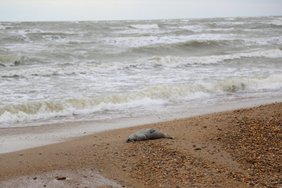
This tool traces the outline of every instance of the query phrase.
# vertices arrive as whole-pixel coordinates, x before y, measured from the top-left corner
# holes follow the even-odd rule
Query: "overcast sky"
[[[158,19],[181,18],[192,18],[215,17],[254,16],[261,16],[282,15],[282,0],[0,0],[0,21],[39,21],[62,20],[109,20],[132,19]]]

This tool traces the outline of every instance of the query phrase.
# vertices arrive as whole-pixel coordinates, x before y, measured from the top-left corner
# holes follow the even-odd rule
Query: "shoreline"
[[[188,118],[122,129],[112,130],[77,138],[67,141],[15,152],[0,154],[0,186],[9,187],[15,187],[15,185],[27,185],[31,187],[62,187],[66,186],[73,187],[84,187],[90,185],[100,187],[158,187],[265,187],[281,187],[281,176],[280,171],[282,155],[281,134],[279,132],[282,120],[282,102],[248,108],[238,109],[232,111],[220,112]],[[153,140],[133,143],[125,143],[126,137],[135,131],[149,127],[156,128],[174,137],[174,140],[166,139]],[[62,177],[67,179],[57,181],[56,177]],[[104,177],[104,183],[99,184]],[[98,177],[97,182],[94,177]]]
[[[175,120],[179,120],[201,115],[206,115],[219,112],[225,112],[238,109],[254,107],[260,105],[264,105],[282,101],[282,97],[274,97],[276,98],[253,99],[247,99],[239,101],[230,101],[219,104],[207,104],[203,106],[188,108],[184,112],[184,109],[170,113],[151,115],[151,116],[128,118],[122,118],[113,120],[93,121],[70,121],[53,123],[35,124],[32,126],[21,127],[1,128],[0,131],[0,154],[18,151],[62,142],[93,134],[96,134],[101,132],[139,126],[156,123],[160,123]]]

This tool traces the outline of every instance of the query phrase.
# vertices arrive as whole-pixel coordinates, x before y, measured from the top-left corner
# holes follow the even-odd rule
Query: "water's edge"
[[[58,123],[52,124],[22,127],[12,128],[4,128],[0,129],[0,153],[7,153],[27,149],[65,141],[79,137],[92,134],[110,130],[132,127],[137,126],[174,120],[212,113],[228,111],[242,108],[246,108],[278,102],[282,102],[282,97],[275,98],[253,99],[226,102],[219,104],[215,104],[207,105],[195,108],[191,108],[184,112],[179,111],[179,112],[163,114],[160,116],[152,116],[129,118],[101,121],[78,121]]]

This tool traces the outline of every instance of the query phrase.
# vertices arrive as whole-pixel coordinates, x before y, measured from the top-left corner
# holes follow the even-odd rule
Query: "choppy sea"
[[[43,22],[0,22],[0,128],[7,127],[27,126],[31,123],[40,122],[78,120],[101,120],[143,116],[185,110],[211,104],[252,99],[262,99],[266,97],[282,97],[282,17],[253,17],[247,18],[180,19],[175,20],[119,21]]]

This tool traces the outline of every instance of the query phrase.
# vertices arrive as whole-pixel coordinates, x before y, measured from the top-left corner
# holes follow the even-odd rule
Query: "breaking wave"
[[[225,63],[223,62],[230,60],[228,61],[244,58],[262,58],[260,57],[267,58],[282,58],[282,51],[279,49],[271,49],[267,50],[261,50],[249,52],[240,53],[234,54],[222,55],[200,56],[187,57],[171,56],[155,56],[137,61],[139,64],[143,64],[144,62],[153,64],[157,64],[163,66],[173,67],[197,64],[200,65],[214,64]]]
[[[22,64],[27,61],[28,58],[24,56],[20,55],[0,55],[0,64],[3,66],[18,66]]]
[[[191,40],[193,41],[180,42],[164,44],[157,44],[144,46],[131,48],[127,52],[139,53],[155,54],[154,53],[160,54],[158,53],[164,54],[170,52],[188,52],[192,50],[194,51],[199,50],[199,49],[204,50],[204,49],[209,50],[212,48],[222,48],[226,47],[231,44],[241,44],[244,42],[240,41],[234,41],[232,42],[228,40]]]
[[[142,58],[131,61],[126,63],[118,62],[111,62],[103,64],[95,62],[93,63],[82,63],[78,66],[73,63],[69,63],[54,65],[45,66],[44,70],[39,66],[31,66],[27,69],[12,70],[5,72],[1,73],[0,78],[22,78],[24,77],[31,78],[35,76],[53,77],[54,76],[66,76],[91,75],[96,72],[107,72],[118,71],[123,72],[129,69],[145,69],[149,70],[154,71],[154,69],[160,66],[165,67],[177,67],[181,68],[189,67],[189,65],[206,65],[228,63],[230,61],[234,63],[233,60],[238,60],[244,58],[282,58],[282,50],[278,49],[271,49],[267,50],[258,50],[254,51],[221,55],[197,56],[186,57],[176,56],[153,56],[146,58]],[[3,64],[0,64],[0,66],[6,67],[7,66],[19,66],[25,64],[29,59],[28,57],[18,56],[0,56],[0,61],[2,57]]]
[[[255,17],[253,18],[225,18],[201,19],[129,21],[43,22],[0,22],[0,29],[0,127],[6,123],[10,126],[25,126],[23,122],[58,120],[81,118],[90,116],[94,119],[110,118],[155,112],[165,109],[169,110],[200,103],[211,102],[215,103],[223,98],[227,100],[233,98],[239,99],[250,96],[256,98],[274,95],[282,92],[282,58],[281,17]]]
[[[148,86],[140,90],[123,93],[111,94],[103,96],[96,96],[84,98],[71,98],[64,100],[27,102],[20,104],[0,105],[0,123],[7,123],[28,122],[38,120],[44,120],[52,118],[61,118],[85,115],[90,114],[101,113],[106,114],[112,112],[128,112],[132,108],[149,109],[153,106],[160,106],[168,105],[172,103],[180,103],[186,100],[202,100],[214,96],[228,93],[232,93],[248,91],[251,92],[268,89],[277,90],[282,89],[282,75],[272,75],[267,77],[249,78],[236,78],[223,80],[219,80],[211,82],[201,82],[190,84],[168,84],[170,85],[161,84],[153,86]]]
[[[141,30],[146,29],[159,29],[159,25],[157,24],[132,24],[134,25],[130,25],[129,28],[138,29],[143,29]]]

